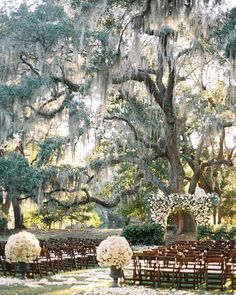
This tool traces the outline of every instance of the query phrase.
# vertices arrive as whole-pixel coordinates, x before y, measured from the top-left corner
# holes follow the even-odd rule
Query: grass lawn
[[[33,289],[28,287],[20,286],[16,286],[14,287],[2,287],[0,294],[7,295],[16,295],[14,294],[25,295],[42,294],[47,295],[45,294],[56,295],[60,295],[64,294],[65,295],[69,295],[73,294],[68,286],[49,286],[41,287],[37,289]]]
[[[0,276],[0,294],[9,295],[34,295],[38,294],[51,295],[87,294],[85,293],[91,294],[94,288],[108,287],[112,282],[109,276],[109,270],[107,269],[98,268],[96,269],[81,270],[69,272],[65,272],[50,276],[44,276],[43,278],[37,277],[33,279],[22,280],[17,277],[15,278],[8,276]]]
[[[163,295],[194,295],[229,294],[235,294],[230,289],[224,292],[221,292],[217,290],[206,292],[203,285],[199,290],[189,290],[163,289],[156,289],[139,286],[128,285],[117,288],[110,288],[112,281],[109,275],[109,268],[97,268],[85,269],[81,270],[69,272],[65,272],[54,275],[41,278],[37,277],[34,279],[21,280],[17,277],[15,278],[0,276],[0,294],[3,295],[68,295],[91,294],[98,295],[109,294],[114,295],[118,294],[129,295],[129,294],[136,295],[156,295],[154,294]]]
[[[86,228],[82,229],[54,229],[50,230],[36,229],[26,229],[26,231],[33,233],[38,239],[47,240],[51,238],[64,239],[71,237],[93,239],[104,239],[109,236],[114,235],[120,235],[122,231],[122,229],[95,229]],[[10,235],[14,234],[17,232],[12,230],[5,234],[0,233],[0,241],[6,241]]]

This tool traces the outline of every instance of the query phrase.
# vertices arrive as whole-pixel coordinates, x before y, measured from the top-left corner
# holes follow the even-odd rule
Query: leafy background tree
[[[16,229],[23,225],[21,203],[28,198],[32,199],[39,207],[53,201],[65,211],[92,203],[108,208],[119,207],[127,222],[131,216],[140,216],[143,222],[149,220],[146,206],[148,195],[160,190],[167,194],[172,192],[183,193],[194,193],[198,185],[206,192],[216,192],[223,199],[222,173],[235,165],[235,148],[226,144],[226,134],[235,122],[234,74],[235,34],[232,25],[235,9],[224,12],[219,3],[183,1],[127,1],[56,1],[45,0],[33,8],[23,4],[17,9],[10,12],[2,7],[0,19],[1,59],[0,74],[1,134],[0,185],[5,199],[1,201],[3,213],[7,216],[10,204],[13,205]],[[178,233],[187,230],[186,224],[191,223],[179,209],[177,213]],[[87,156],[82,165],[81,152]],[[215,222],[219,222],[216,217],[222,212],[215,212]],[[141,203],[143,210],[138,211]]]

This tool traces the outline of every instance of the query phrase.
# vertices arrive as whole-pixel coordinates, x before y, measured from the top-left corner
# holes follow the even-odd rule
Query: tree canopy
[[[0,17],[0,78],[0,136],[1,144],[0,167],[0,187],[6,198],[2,205],[6,213],[12,201],[15,213],[16,227],[21,225],[20,203],[22,199],[31,198],[40,206],[49,200],[68,208],[92,202],[110,208],[117,206],[120,202],[128,202],[160,190],[167,194],[188,192],[192,195],[198,185],[207,193],[216,192],[220,197],[223,193],[221,182],[222,169],[233,168],[235,160],[235,141],[228,145],[227,131],[235,125],[235,8],[227,9],[224,4],[214,1],[115,0],[62,1],[45,0],[35,6],[23,4],[9,12],[2,7]],[[82,153],[87,155],[85,163],[80,162]]]

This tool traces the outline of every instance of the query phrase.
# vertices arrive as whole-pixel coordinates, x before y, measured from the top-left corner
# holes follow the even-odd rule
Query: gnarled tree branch
[[[55,109],[51,111],[45,111],[40,108],[41,109],[37,109],[30,105],[27,105],[27,106],[39,115],[45,118],[54,118],[56,114],[58,114],[62,112],[65,108],[66,106],[65,102],[69,100],[70,96],[69,93],[64,99],[60,106],[59,106]]]
[[[146,87],[150,93],[155,99],[161,108],[163,108],[163,102],[161,94],[158,90],[154,82],[148,73],[141,70],[136,71],[134,70],[130,71],[132,72],[127,73],[120,77],[113,77],[112,82],[114,84],[121,84],[130,81],[144,82],[144,83]]]
[[[156,144],[150,143],[144,140],[143,137],[138,136],[136,129],[132,123],[127,119],[122,117],[116,116],[109,116],[111,117],[106,116],[105,115],[104,120],[117,120],[125,122],[130,128],[134,134],[135,140],[136,140],[144,144],[145,147],[149,148],[153,148],[157,149],[160,147]]]
[[[64,77],[62,77],[52,76],[52,80],[56,83],[61,83],[67,86],[70,91],[74,92],[78,92],[80,90],[81,86],[80,84],[77,84]]]
[[[124,189],[116,193],[115,193],[111,199],[103,199],[98,197],[92,196],[91,195],[89,191],[85,188],[81,188],[81,192],[82,191],[85,193],[86,197],[84,198],[80,198],[80,199],[76,197],[75,201],[71,203],[64,202],[57,199],[57,198],[53,197],[51,192],[46,194],[47,199],[49,200],[44,203],[49,203],[47,202],[52,201],[65,208],[65,209],[69,209],[69,208],[87,204],[91,203],[95,203],[104,207],[109,208],[113,208],[118,205],[123,198],[129,196],[133,195],[138,191],[139,187],[138,185],[137,185],[132,188],[130,188]]]
[[[19,57],[20,57],[20,61],[21,60],[23,64],[27,65],[31,70],[31,71],[39,77],[40,77],[40,73],[31,65],[33,64],[31,64],[27,61],[26,60],[23,56],[22,52]]]

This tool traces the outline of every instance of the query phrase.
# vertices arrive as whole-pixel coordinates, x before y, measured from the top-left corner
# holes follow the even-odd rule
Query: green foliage
[[[134,4],[139,5],[139,6],[143,4],[144,3],[140,0],[108,0],[108,6],[110,6],[116,9],[118,8],[118,5],[129,8],[130,7]],[[94,0],[82,0],[84,1],[78,0],[70,0],[72,7],[76,8],[80,7],[79,8],[84,10],[93,9],[94,5],[95,4],[99,2],[100,1]]]
[[[28,162],[23,155],[12,152],[14,153],[10,153],[5,159],[4,157],[0,158],[0,181],[8,190],[11,186],[11,191],[19,192],[23,193],[27,195],[34,195],[43,177],[42,172],[38,169],[30,166]]]
[[[68,140],[64,137],[57,137],[55,138],[49,138],[39,143],[39,149],[37,162],[38,166],[41,166],[47,164],[53,156],[54,157],[58,158],[62,151],[63,147],[67,142]]]
[[[96,73],[102,70],[102,71],[106,70],[110,67],[112,66],[114,57],[115,55],[114,51],[110,48],[106,48],[99,48],[94,51],[92,58],[91,58],[89,63],[86,68],[88,74],[95,73]]]
[[[236,6],[229,11],[226,12],[222,18],[221,25],[221,26],[218,30],[214,30],[214,31],[213,35],[216,36],[218,42],[218,46],[221,47],[223,46],[224,51],[227,58],[231,58],[235,59],[236,55],[236,36],[235,32],[236,20]]]
[[[222,2],[222,0],[215,0],[211,3],[215,5],[223,3]],[[203,4],[209,4],[209,2],[211,1],[207,0],[202,1],[205,3]]]
[[[87,226],[91,228],[98,228],[102,223],[102,222],[99,216],[96,212],[92,212],[90,213],[89,214],[89,220],[87,222]]]
[[[228,238],[231,240],[235,240],[236,238],[236,227],[232,227],[228,232]]]
[[[235,224],[236,222],[236,189],[234,188],[235,189],[225,190],[225,191],[223,195],[223,199],[221,205],[222,216],[226,222],[227,221],[228,223]]]
[[[213,231],[213,239],[217,241],[221,240],[225,240],[229,239],[228,234],[227,228],[226,228],[222,226],[218,227]]]
[[[77,207],[71,207],[65,210],[65,217],[67,216],[69,219],[71,223],[72,226],[73,222],[74,221],[78,222],[84,226],[90,220],[90,216],[91,212],[92,211],[94,207],[92,204],[88,204],[88,205]]]
[[[197,239],[200,240],[213,240],[217,241],[222,240],[232,240],[236,238],[236,227],[228,227],[224,225],[210,226],[212,225],[202,225],[197,227]]]
[[[91,169],[96,171],[97,169],[97,171],[101,168],[104,163],[104,160],[96,159],[92,161],[91,160],[90,165],[89,163]]]
[[[53,207],[48,204],[44,204],[40,209],[38,213],[38,211],[33,213],[32,216],[32,221],[37,223],[37,220],[42,224],[49,228],[50,229],[53,223],[55,223],[59,221],[62,215],[62,213],[60,209],[57,205],[54,204]]]
[[[57,226],[58,228],[65,227],[72,227],[75,223],[79,223],[81,226],[98,227],[101,223],[100,219],[97,213],[92,211],[94,207],[93,204],[90,204],[77,207],[75,206],[70,207],[61,205],[52,200],[48,202],[43,204],[39,211],[34,211],[31,213],[31,217],[27,216],[28,217],[26,221],[28,225],[30,224],[34,225],[38,225],[43,228],[50,228],[53,226]]]
[[[146,199],[146,195],[144,194],[140,195],[140,194],[132,198],[127,199],[122,201],[118,209],[118,211],[123,217],[125,221],[125,225],[128,225],[132,217],[133,218],[134,218],[141,221],[142,222],[147,222],[149,217],[149,208],[148,203]]]
[[[124,227],[122,234],[131,244],[136,245],[140,244],[143,245],[160,245],[164,244],[164,237],[165,231],[163,227],[159,224],[146,224],[138,226],[132,225]]]
[[[11,21],[9,24],[9,31],[13,36],[15,40],[25,41],[25,46],[28,46],[24,49],[29,49],[29,43],[38,43],[42,46],[47,50],[56,43],[60,39],[68,38],[72,32],[72,27],[70,23],[62,6],[55,4],[51,1],[45,1],[40,5],[39,5],[33,10],[28,8],[27,5],[23,4],[20,7],[17,11],[12,13],[11,17]],[[22,24],[19,27],[19,21]]]
[[[173,123],[177,144],[183,144],[185,148],[178,146],[176,156],[180,163],[185,158],[188,162],[195,157],[190,138],[193,132],[205,130],[205,126],[217,133],[223,121],[222,117],[216,122],[218,114],[226,111],[221,94],[217,98],[213,92],[214,80],[205,83],[210,90],[201,91],[198,81],[200,60],[199,49],[204,55],[201,72],[205,77],[205,62],[214,61],[215,44],[200,44],[202,37],[198,36],[199,44],[193,47],[191,56],[181,54],[177,62],[172,61],[172,51],[177,57],[182,46],[179,41],[186,42],[186,48],[196,43],[190,40],[191,33],[185,38],[184,33],[174,40],[175,52],[167,37],[174,34],[174,30],[165,27],[162,36],[154,36],[147,38],[149,27],[161,32],[161,18],[156,22],[148,14],[155,11],[161,15],[168,5],[153,7],[141,0],[71,0],[72,7],[65,6],[63,1],[43,0],[33,8],[24,4],[8,15],[0,13],[2,47],[0,51],[0,74],[3,78],[0,87],[0,104],[5,114],[10,115],[7,121],[1,113],[2,125],[6,120],[7,137],[14,132],[22,135],[22,150],[27,145],[27,141],[38,142],[38,156],[33,150],[21,151],[21,155],[12,154],[0,158],[0,185],[8,191],[13,189],[19,195],[36,197],[38,192],[47,193],[52,190],[66,190],[59,182],[57,176],[65,167],[52,167],[63,152],[65,146],[70,147],[73,155],[78,139],[87,134],[88,128],[94,128],[97,141],[101,154],[87,166],[85,177],[80,177],[77,183],[68,184],[80,189],[83,181],[93,189],[94,176],[114,162],[108,160],[118,159],[114,170],[112,182],[105,185],[98,194],[107,199],[140,183],[141,194],[132,196],[121,205],[120,211],[127,221],[132,217],[138,217],[143,221],[147,220],[146,196],[160,186],[154,179],[159,179],[167,188],[172,187],[171,181],[176,178],[171,170],[173,166],[165,140],[171,140],[165,124]],[[92,96],[96,97],[101,90],[101,94],[108,93],[104,107],[105,111],[101,117],[97,114],[92,121],[87,115],[85,105],[79,102]],[[235,44],[233,35],[235,20],[235,9],[224,18],[217,37],[220,44],[221,39],[230,37],[231,41],[226,49],[230,54]],[[67,121],[70,135],[68,139],[59,137],[56,129],[60,124],[62,118]],[[44,223],[49,226],[57,215],[49,216],[54,212],[51,208],[42,212]],[[131,80],[135,73],[136,81],[124,81],[123,87],[107,87],[124,76]],[[205,154],[199,155],[199,164],[210,158],[204,143]],[[176,83],[170,83],[168,72],[172,65]],[[76,212],[67,212],[72,221],[80,218]],[[73,168],[67,167],[75,179],[78,174]],[[58,208],[58,221],[63,217],[63,209]],[[104,122],[101,129],[105,130],[101,136],[97,136],[97,131]],[[179,78],[186,86],[180,89]],[[115,117],[107,123],[107,115]],[[41,116],[47,117],[47,121],[42,123]],[[85,211],[81,218],[88,219]],[[173,98],[167,97],[170,93],[174,93]],[[157,96],[163,101],[158,104]],[[167,47],[161,52],[157,51],[163,47]],[[185,77],[191,82],[185,84]],[[66,187],[72,191],[75,187]],[[201,18],[200,11],[196,18]],[[119,116],[118,124],[114,123]],[[146,27],[144,23],[150,21]]]
[[[36,79],[35,77],[29,76],[25,76],[27,77],[23,77],[21,81],[16,84],[7,85],[1,83],[0,86],[0,102],[2,107],[8,111],[12,111],[14,110],[13,105],[13,103],[17,103],[20,105],[26,105],[34,102],[37,94],[37,90],[38,92],[40,88],[45,82],[46,81],[43,79]]]
[[[102,22],[102,28],[98,30],[94,30],[94,27],[91,31],[88,27],[83,36],[83,46],[85,50],[82,54],[84,57],[89,58],[87,63],[84,67],[87,75],[89,77],[99,72],[103,72],[109,69],[113,64],[116,57],[115,52],[116,54],[115,50],[109,43],[111,31],[115,35],[117,30],[117,26],[112,27],[114,20],[112,24],[111,19],[106,23],[105,19],[101,18]],[[88,55],[87,49],[90,48],[90,51]]]
[[[200,240],[205,240],[205,239],[207,240],[212,238],[213,232],[213,227],[208,224],[204,225],[201,225],[197,227],[197,239]]]
[[[85,12],[93,8],[97,1],[95,0],[86,0],[88,1],[80,0],[71,0],[70,2],[72,6],[74,9],[79,8],[84,12]]]
[[[5,22],[1,25],[4,27],[4,35],[1,40],[1,44],[5,44],[7,48],[8,53],[1,51],[1,55],[3,59],[0,66],[1,81],[0,88],[0,102],[2,109],[11,114],[14,125],[14,132],[19,131],[16,129],[22,129],[22,124],[30,117],[27,123],[32,120],[29,109],[37,100],[37,104],[41,102],[45,96],[45,93],[55,93],[56,88],[54,79],[49,64],[58,67],[62,67],[61,62],[69,59],[63,41],[69,46],[70,41],[78,39],[78,30],[75,31],[70,19],[62,6],[53,1],[47,0],[38,5],[34,9],[29,5],[23,4],[17,9],[11,12],[8,17],[1,15]],[[51,60],[52,56],[56,57],[52,64]],[[10,135],[13,130],[9,130]]]

